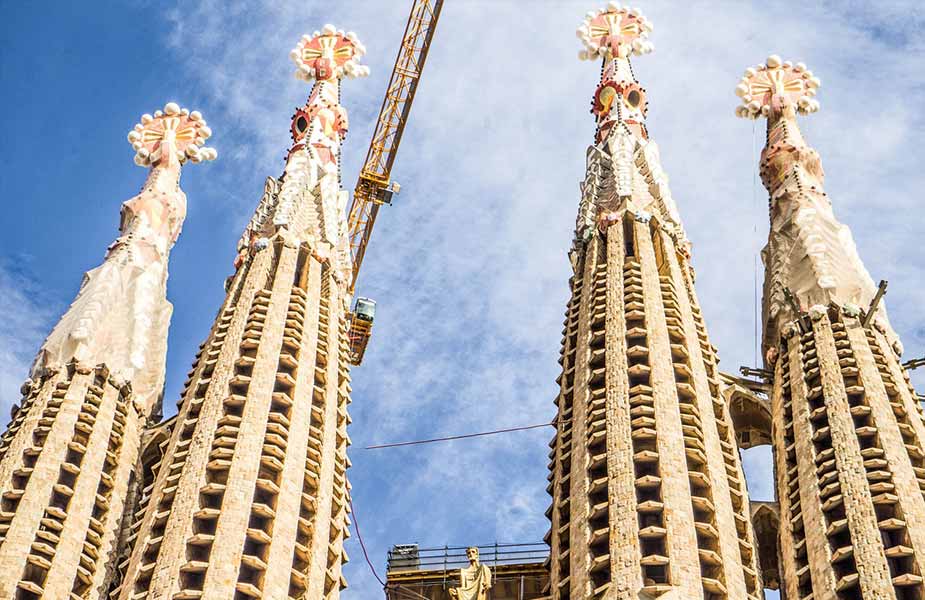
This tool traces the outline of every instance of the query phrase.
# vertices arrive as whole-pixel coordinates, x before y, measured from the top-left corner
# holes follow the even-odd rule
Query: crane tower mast
[[[414,0],[412,8],[370,144],[365,162],[360,173],[350,208],[348,220],[353,269],[350,291],[354,291],[358,275],[376,219],[379,207],[390,202],[393,192],[397,192],[390,179],[391,171],[415,95],[442,7],[444,0]]]
[[[349,294],[353,296],[359,272],[381,204],[390,204],[393,195],[399,191],[399,186],[390,179],[391,171],[416,92],[443,4],[443,0],[413,0],[413,4],[395,63],[379,114],[365,161],[359,175],[348,214],[348,224],[352,266]],[[350,322],[349,340],[352,365],[360,365],[370,336],[375,310],[375,302],[367,298],[357,298],[356,306],[349,316]]]

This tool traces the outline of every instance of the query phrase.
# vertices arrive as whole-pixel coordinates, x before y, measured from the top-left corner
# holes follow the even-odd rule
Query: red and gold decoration
[[[594,97],[592,112],[600,119],[609,115],[616,109],[614,105],[615,101],[622,102],[621,110],[630,111],[637,111],[644,117],[647,111],[646,91],[636,82],[616,82],[609,80],[599,84]]]
[[[217,157],[217,152],[212,148],[204,147],[205,141],[213,134],[198,111],[190,111],[173,102],[168,102],[163,109],[152,114],[143,114],[140,120],[128,134],[128,141],[136,151],[135,163],[140,166],[158,165],[168,157],[168,152],[173,152],[180,163],[184,163],[188,159],[194,162],[213,160]]]
[[[626,58],[631,54],[640,55],[653,51],[654,47],[648,40],[648,34],[653,28],[651,23],[636,8],[622,7],[617,2],[610,2],[607,8],[589,12],[585,20],[576,32],[586,47],[580,52],[579,57],[584,60]]]
[[[736,107],[736,115],[743,118],[756,119],[760,116],[769,116],[773,105],[779,110],[791,106],[801,114],[810,114],[819,110],[820,104],[814,97],[821,84],[820,80],[802,63],[783,62],[778,55],[770,55],[765,63],[747,69],[736,89],[736,93],[742,100],[742,104]]]
[[[348,120],[346,110],[339,104],[339,80],[345,77],[362,77],[369,74],[369,68],[357,63],[365,53],[365,48],[353,32],[344,32],[329,24],[310,36],[304,35],[289,56],[297,65],[296,77],[306,81],[317,81],[306,104],[296,110],[291,123],[291,135],[294,143],[288,156],[307,148],[311,156],[327,169],[336,171],[340,144],[347,132]]]
[[[329,24],[320,31],[316,31],[310,36],[304,35],[289,55],[297,67],[296,77],[306,80],[329,81],[345,77],[362,77],[368,75],[369,71],[367,67],[358,64],[359,59],[365,54],[366,49],[353,32],[344,32]]]

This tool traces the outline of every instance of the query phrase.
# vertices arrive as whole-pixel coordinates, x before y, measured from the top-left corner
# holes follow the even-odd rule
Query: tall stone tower
[[[788,600],[815,599],[909,600],[925,598],[922,575],[925,571],[925,431],[921,409],[900,361],[901,345],[889,323],[875,285],[860,260],[849,229],[837,221],[823,186],[823,172],[819,155],[802,139],[795,116],[814,112],[820,107],[814,97],[819,81],[801,64],[794,65],[771,55],[764,64],[748,69],[737,90],[744,103],[736,110],[740,117],[768,118],[767,143],[761,155],[760,174],[770,196],[770,236],[763,254],[766,270],[764,289],[764,342],[766,366],[773,371],[773,441],[780,512],[783,585]]]
[[[551,444],[550,487],[551,598],[558,600],[595,598],[754,599],[762,598],[745,481],[718,370],[716,352],[710,343],[694,290],[688,242],[660,164],[658,149],[646,132],[647,96],[635,77],[628,57],[650,51],[649,22],[636,11],[627,11],[612,3],[608,9],[590,13],[578,32],[587,47],[580,57],[603,60],[601,81],[595,93],[592,111],[598,120],[595,143],[589,147],[574,247],[570,254],[574,271],[564,331],[556,434]]]
[[[349,485],[346,478],[349,384],[346,312],[352,264],[346,232],[346,192],[340,189],[340,147],[347,130],[347,115],[340,103],[340,78],[369,72],[356,63],[365,50],[353,34],[328,27],[302,39],[292,54],[299,78],[316,81],[307,102],[292,119],[293,141],[282,177],[268,180],[265,193],[241,241],[236,273],[227,284],[227,296],[190,372],[175,423],[163,446],[163,455],[148,473],[127,537],[133,549],[119,566],[121,582],[112,597],[127,600],[266,598],[337,598],[342,587],[343,540],[348,537]]]
[[[178,237],[186,212],[186,196],[179,187],[181,165],[189,158],[196,162],[215,158],[214,150],[201,147],[211,133],[201,116],[168,102],[163,111],[144,116],[129,134],[139,165],[152,167],[140,194],[122,204],[120,235],[110,247],[102,264],[86,274],[78,295],[41,347],[24,388],[22,400],[0,442],[0,598],[100,598],[107,570],[106,560],[113,548],[148,416],[158,412],[164,377],[167,334],[172,308],[165,295],[169,252]]]

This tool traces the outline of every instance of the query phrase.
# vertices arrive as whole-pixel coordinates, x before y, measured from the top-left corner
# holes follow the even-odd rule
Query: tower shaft
[[[124,600],[176,600],[249,598],[336,599],[345,583],[340,569],[347,558],[342,545],[348,536],[349,484],[346,479],[350,388],[347,318],[351,259],[345,211],[347,194],[340,189],[340,145],[347,129],[347,115],[340,103],[340,76],[366,72],[353,61],[363,53],[356,37],[325,25],[324,32],[304,37],[293,53],[301,77],[318,79],[305,106],[296,110],[292,123],[293,142],[282,177],[268,180],[264,194],[240,242],[235,274],[228,282],[226,299],[195,361],[169,436],[145,453],[153,460],[129,532],[130,553],[119,564],[121,582],[112,597]]]
[[[123,598],[230,598],[239,593],[247,597],[328,597],[341,586],[342,541],[347,535],[346,428],[349,393],[342,283],[334,282],[332,270],[310,254],[309,248],[279,241],[256,253],[236,274],[226,301],[192,371],[181,408],[151,491],[146,489],[131,530],[135,550],[125,564]]]
[[[818,111],[818,103],[812,98],[819,83],[803,65],[791,65],[772,55],[765,64],[748,70],[738,91],[746,103],[739,114],[768,116],[768,143],[762,153],[761,177],[770,195],[771,230],[764,255],[766,269],[764,298],[766,362],[773,369],[772,430],[781,526],[780,537],[782,580],[788,599],[902,600],[925,597],[922,578],[925,558],[925,421],[900,359],[902,348],[882,305],[871,304],[876,289],[857,252],[849,229],[837,220],[823,186],[824,177],[819,155],[805,143],[797,125],[796,114]]]
[[[4,436],[5,452],[1,466],[3,538],[0,547],[0,596],[11,598],[99,598],[109,553],[117,546],[116,535],[146,416],[134,401],[130,384],[111,375],[105,363],[90,367],[87,363],[73,362],[51,370],[27,391],[21,407]]]
[[[551,532],[551,596],[556,600],[595,598],[757,599],[762,597],[746,487],[715,355],[694,291],[688,244],[661,167],[655,143],[649,140],[644,123],[646,108],[645,92],[635,79],[627,55],[648,51],[645,18],[614,7],[592,14],[580,32],[593,57],[604,56],[603,75],[592,106],[598,121],[597,143],[589,149],[575,244],[571,256],[574,273],[564,332],[556,433],[550,454]]]
[[[925,430],[915,396],[884,334],[864,328],[858,319],[840,313],[838,306],[828,310],[814,311],[804,333],[795,324],[785,328],[775,369],[772,409],[775,426],[773,436],[777,465],[777,484],[781,513],[781,547],[783,578],[788,598],[916,598],[922,591],[923,544],[925,540],[925,455],[922,451]]]
[[[646,223],[624,208],[603,234],[596,234],[581,251],[580,266],[573,279],[563,346],[563,372],[558,402],[558,427],[552,454],[552,584],[554,598],[623,597],[641,590],[656,596],[684,598],[760,597],[745,484],[713,349],[693,291],[691,272],[675,241],[653,218]]]

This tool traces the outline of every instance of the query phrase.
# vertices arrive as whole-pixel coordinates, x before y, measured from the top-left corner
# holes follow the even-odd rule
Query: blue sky
[[[567,296],[568,249],[593,121],[587,107],[598,76],[597,68],[577,60],[575,29],[593,1],[536,2],[448,0],[393,176],[404,188],[393,207],[382,210],[358,291],[380,301],[374,335],[364,366],[354,371],[352,480],[355,506],[371,556],[381,572],[388,546],[412,541],[428,546],[537,541],[545,534],[547,430],[405,449],[365,451],[369,444],[538,423],[552,419],[562,314]],[[372,77],[344,82],[343,100],[352,121],[344,152],[345,187],[353,188],[405,22],[408,1],[242,3],[234,0],[194,3],[110,2],[100,11],[75,3],[6,3],[0,33],[0,85],[4,142],[0,150],[0,190],[5,201],[0,258],[0,397],[4,418],[40,342],[75,294],[82,272],[97,265],[116,233],[120,203],[136,193],[146,173],[134,165],[125,134],[141,115],[171,100],[203,112],[213,130],[218,161],[186,167],[181,184],[189,199],[189,216],[171,259],[169,296],[174,305],[165,406],[170,415],[187,368],[223,297],[222,282],[231,271],[235,243],[260,195],[265,176],[281,173],[292,109],[304,102],[309,88],[292,77],[288,53],[300,36],[328,22],[356,31],[367,47]],[[821,113],[801,120],[805,137],[821,152],[835,212],[851,228],[873,279],[890,279],[887,308],[910,358],[925,355],[921,188],[925,185],[919,141],[923,136],[923,17],[912,0],[881,2],[646,2],[639,5],[655,25],[655,53],[635,60],[634,68],[649,97],[649,123],[693,246],[698,291],[712,337],[729,372],[754,361],[755,258],[767,232],[767,194],[754,176],[764,128],[733,118],[734,88],[743,70],[774,52],[807,63],[823,81]],[[354,537],[349,542],[348,599],[376,597],[376,587]],[[754,498],[771,498],[767,451],[745,453]]]

